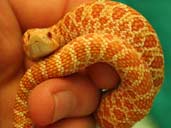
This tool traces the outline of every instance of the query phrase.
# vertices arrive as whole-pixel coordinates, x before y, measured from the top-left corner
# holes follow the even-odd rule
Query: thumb
[[[99,92],[88,78],[84,76],[78,75],[74,75],[64,79],[52,79],[44,82],[37,86],[32,92],[29,99],[29,108],[31,117],[34,123],[38,125],[43,126],[48,125],[64,118],[71,117],[75,117],[88,115],[94,112],[98,104],[99,98]]]

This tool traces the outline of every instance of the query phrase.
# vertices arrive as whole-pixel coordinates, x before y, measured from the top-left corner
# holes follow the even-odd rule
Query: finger
[[[30,0],[26,1],[20,0],[10,0],[10,2],[12,5],[14,11],[20,23],[20,24],[24,31],[25,30],[29,28],[38,27],[46,27],[51,25],[57,22],[67,11],[76,6],[84,2],[84,3],[90,1],[90,0],[51,0]]]
[[[32,92],[29,99],[29,108],[32,120],[37,124],[43,126],[59,120],[63,118],[70,117],[81,116],[88,115],[95,111],[96,108],[98,104],[99,97],[99,93],[97,89],[95,88],[90,80],[84,76],[78,75],[74,75],[64,79],[54,79],[46,81],[36,87]]]
[[[6,0],[0,0],[0,83],[7,82],[9,82],[9,80],[13,79],[14,75],[15,77],[19,71],[20,70],[22,69],[22,63],[23,59],[21,46],[20,42],[21,40],[21,36],[20,29],[15,16],[10,6]],[[17,55],[17,59],[16,57]]]
[[[94,117],[88,116],[84,117],[74,118],[72,118],[60,120],[60,121],[54,124],[50,125],[46,127],[38,127],[38,126],[35,128],[95,128],[96,124],[94,119],[92,118]]]
[[[103,63],[97,63],[87,68],[87,71],[92,80],[98,88],[103,89],[116,88],[120,81],[120,77],[119,76],[115,70],[114,68],[107,64]]]

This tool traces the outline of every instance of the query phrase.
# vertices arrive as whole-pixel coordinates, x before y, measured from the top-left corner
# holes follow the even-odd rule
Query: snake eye
[[[52,39],[50,38],[52,38],[52,33],[50,32],[47,33],[48,38]]]
[[[30,34],[28,32],[28,37],[27,37],[29,41],[30,37]]]

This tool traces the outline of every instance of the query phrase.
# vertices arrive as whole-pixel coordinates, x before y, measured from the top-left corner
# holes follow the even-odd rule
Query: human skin
[[[37,27],[46,27],[52,25],[58,21],[65,13],[73,8],[78,5],[82,3],[88,2],[88,0],[65,0],[61,1],[57,0],[49,0],[48,2],[45,0],[31,0],[27,1],[19,0],[0,0],[0,41],[1,45],[0,50],[0,127],[5,128],[12,128],[12,114],[15,97],[17,90],[19,86],[19,82],[27,68],[28,68],[35,62],[32,62],[26,58],[23,52],[22,43],[22,35],[27,29]],[[37,86],[31,93],[28,100],[29,104],[29,109],[33,122],[37,124],[37,128],[57,128],[67,128],[71,127],[78,128],[93,128],[95,125],[94,119],[91,115],[95,110],[99,102],[100,95],[99,88],[110,88],[115,86],[119,83],[119,78],[116,72],[108,65],[99,63],[91,66],[83,72],[72,75],[66,78],[58,78],[49,80],[42,83]],[[66,93],[60,93],[64,91],[59,91],[59,90],[66,90]],[[69,117],[67,119],[61,120],[61,119]]]

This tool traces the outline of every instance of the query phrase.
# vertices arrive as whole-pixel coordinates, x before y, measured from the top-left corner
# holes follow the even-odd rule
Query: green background
[[[171,76],[171,67],[170,69],[171,62],[171,42],[170,44],[171,36],[171,0],[116,0],[127,4],[140,12],[148,19],[153,26],[154,28],[157,32],[161,42],[161,44],[163,48],[165,59],[165,77],[164,82],[162,88],[160,92],[157,96],[154,103],[153,107],[150,113],[150,117],[154,120],[155,124],[159,127],[156,128],[171,128]],[[144,128],[146,127],[141,127]]]

